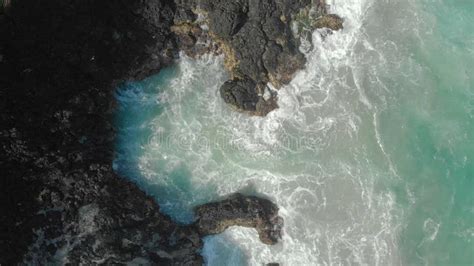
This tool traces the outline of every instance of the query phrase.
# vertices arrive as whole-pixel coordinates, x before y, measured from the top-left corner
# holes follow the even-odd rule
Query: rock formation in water
[[[276,101],[276,92],[270,88],[269,83],[276,89],[290,82],[295,72],[303,67],[305,63],[305,56],[298,50],[299,43],[292,29],[299,20],[307,20],[308,27],[312,30],[325,27],[334,30],[342,29],[342,21],[337,15],[327,15],[324,0],[294,0],[290,1],[282,0],[238,0],[234,1],[216,0],[182,1],[178,1],[178,8],[184,14],[188,14],[185,18],[175,22],[174,31],[183,45],[182,49],[187,51],[192,56],[201,54],[195,50],[202,50],[203,44],[215,43],[207,46],[210,50],[225,53],[225,64],[232,77],[220,87],[220,93],[225,102],[237,110],[251,114],[263,116],[278,107]],[[192,12],[189,8],[191,3]]]
[[[269,244],[276,244],[281,237],[281,231],[283,224],[283,220],[278,214],[278,207],[269,200],[251,196],[244,196],[241,194],[237,193],[224,200],[217,202],[208,203],[200,206],[195,209],[197,220],[195,224],[200,235],[203,236],[222,233],[226,229],[231,226],[239,226],[255,228],[259,235],[260,240],[264,243]]]

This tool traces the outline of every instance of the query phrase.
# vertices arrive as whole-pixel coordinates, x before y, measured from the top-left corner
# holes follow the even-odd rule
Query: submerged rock
[[[195,224],[201,236],[223,233],[222,232],[231,226],[239,226],[255,228],[257,230],[260,239],[263,243],[271,245],[276,243],[281,237],[281,231],[283,224],[283,219],[278,214],[278,208],[275,204],[268,200],[252,196],[247,196],[237,193],[224,200],[205,204],[200,206],[195,209],[197,220]]]

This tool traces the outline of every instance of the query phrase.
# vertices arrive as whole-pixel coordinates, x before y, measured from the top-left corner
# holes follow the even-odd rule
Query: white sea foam
[[[323,40],[318,32],[314,33],[314,50],[308,53],[308,66],[298,73],[292,83],[279,91],[279,109],[263,119],[253,119],[253,126],[242,129],[241,125],[247,123],[239,119],[232,131],[241,138],[236,139],[245,143],[243,147],[251,153],[255,152],[270,158],[259,162],[263,164],[283,164],[285,166],[273,168],[260,165],[254,169],[243,165],[244,174],[238,177],[241,184],[250,184],[260,193],[272,196],[281,208],[280,214],[285,218],[285,230],[282,243],[272,247],[265,246],[258,241],[253,230],[235,228],[225,233],[220,237],[235,241],[248,256],[248,263],[253,266],[275,261],[285,265],[344,264],[370,264],[381,265],[397,263],[399,259],[396,246],[397,228],[390,213],[394,206],[394,199],[390,193],[375,191],[374,182],[380,174],[367,160],[362,147],[353,147],[353,156],[348,161],[331,161],[323,156],[337,157],[341,147],[347,147],[351,140],[357,137],[361,121],[358,108],[365,108],[368,113],[373,107],[358,79],[357,59],[353,55],[355,46],[361,41],[364,18],[370,3],[361,1],[345,1],[344,3],[330,2],[332,10],[345,18],[345,29]],[[302,149],[293,150],[287,145],[280,145],[283,136],[311,136],[317,145],[308,150]],[[268,145],[276,145],[280,152],[284,147],[293,152],[293,156],[304,161],[288,162],[289,158],[272,155]],[[238,183],[227,188],[222,185],[220,193],[225,194],[242,187]],[[364,42],[367,49],[373,49],[368,42]],[[217,265],[217,261],[210,258],[209,263]],[[361,105],[354,104],[353,99],[358,99]],[[283,170],[286,165],[291,171]]]
[[[140,106],[135,112],[141,115],[158,104],[164,108],[144,120],[138,129],[134,123],[121,134],[137,134],[137,129],[147,137],[122,144],[128,157],[120,160],[137,162],[136,176],[150,188],[151,194],[156,186],[156,196],[163,209],[176,219],[190,221],[183,212],[198,204],[238,191],[266,195],[276,202],[285,221],[283,241],[275,246],[261,244],[254,229],[233,228],[220,235],[207,238],[203,253],[209,265],[260,265],[271,262],[278,262],[282,265],[317,265],[350,264],[386,265],[399,263],[396,242],[398,227],[392,215],[394,208],[394,197],[390,192],[378,189],[376,183],[387,176],[389,171],[371,161],[372,151],[360,139],[369,138],[384,153],[382,140],[374,128],[367,133],[362,127],[376,127],[375,106],[384,100],[372,97],[366,86],[367,79],[377,83],[377,78],[364,76],[361,61],[364,56],[372,56],[380,63],[384,62],[364,32],[365,18],[373,3],[368,0],[349,0],[345,1],[328,1],[332,11],[345,19],[344,30],[322,38],[319,32],[313,33],[314,49],[306,54],[308,61],[306,68],[297,73],[293,81],[279,91],[279,108],[264,118],[251,117],[230,110],[218,96],[218,86],[229,77],[223,70],[223,58],[210,56],[195,61],[184,57],[180,60],[174,78],[147,91],[131,88],[118,92],[118,100],[127,107]]]

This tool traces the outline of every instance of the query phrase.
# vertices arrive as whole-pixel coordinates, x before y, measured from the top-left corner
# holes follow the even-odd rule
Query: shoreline
[[[0,156],[2,172],[7,176],[2,181],[2,202],[7,202],[2,213],[8,213],[2,219],[2,264],[63,262],[76,263],[104,262],[109,263],[139,263],[145,260],[157,263],[199,265],[203,262],[200,253],[203,235],[221,232],[208,228],[204,232],[194,225],[182,226],[161,213],[157,204],[134,184],[119,176],[112,170],[114,130],[111,117],[116,104],[113,95],[116,85],[124,81],[142,79],[172,63],[178,52],[175,36],[170,30],[173,23],[176,6],[157,3],[131,3],[124,7],[119,2],[109,6],[99,2],[84,4],[79,1],[64,4],[60,1],[41,3],[31,0],[12,3],[0,26],[0,35],[7,37],[0,44],[0,71],[5,74],[0,79],[2,107],[0,142],[5,151]],[[246,226],[267,215],[254,215],[270,209],[271,225],[278,209],[273,203],[263,199],[256,199],[257,212],[251,208],[244,212],[227,214],[225,224],[240,223],[243,216],[250,222]],[[270,245],[277,238],[262,237]],[[210,211],[216,218],[223,213]]]

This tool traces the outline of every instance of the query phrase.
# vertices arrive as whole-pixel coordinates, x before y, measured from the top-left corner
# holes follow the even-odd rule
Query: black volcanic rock
[[[195,10],[208,17],[210,35],[214,41],[220,44],[226,57],[226,65],[231,73],[232,80],[222,85],[221,94],[225,101],[236,109],[255,115],[265,115],[277,107],[275,98],[266,99],[262,98],[267,82],[271,83],[277,88],[285,84],[289,83],[294,73],[304,65],[305,59],[298,49],[298,42],[293,35],[290,27],[291,15],[310,4],[312,0],[292,1],[273,1],[239,0],[235,1],[217,0],[202,0],[194,2]],[[233,93],[235,100],[230,99],[228,91],[230,86],[234,88]]]
[[[256,90],[256,84],[253,80],[249,79],[244,79],[242,80],[230,80],[225,82],[220,88],[220,93],[225,102],[241,110],[251,112],[256,112],[256,105],[259,99]]]
[[[0,26],[0,74],[0,143],[1,201],[0,264],[11,265],[21,261],[34,264],[59,263],[64,262],[89,264],[99,262],[115,264],[129,262],[135,259],[176,264],[200,264],[201,258],[197,251],[201,246],[201,241],[194,231],[178,225],[162,214],[154,201],[132,184],[115,174],[112,168],[114,132],[112,122],[114,103],[113,91],[118,83],[124,80],[143,78],[169,64],[177,53],[173,36],[169,29],[173,22],[173,6],[161,1],[102,1],[18,0],[12,2],[2,19]]]
[[[244,0],[231,1],[233,2],[225,1],[212,1],[207,4],[203,3],[203,5],[208,7],[209,13],[210,26],[211,31],[219,36],[224,39],[228,39],[237,33],[246,23],[248,19],[248,6]]]
[[[259,235],[260,240],[266,244],[275,244],[281,237],[281,231],[283,224],[283,219],[278,214],[278,207],[268,200],[252,196],[246,196],[236,193],[224,200],[205,204],[200,206],[195,209],[197,217],[196,226],[199,233],[203,236],[221,233],[230,226],[241,226],[255,228]]]
[[[13,0],[0,16],[0,205],[0,265],[29,264],[119,264],[202,265],[202,259],[199,253],[202,246],[200,234],[195,225],[186,226],[177,224],[160,212],[158,205],[135,185],[118,176],[112,169],[114,150],[114,128],[112,120],[115,103],[113,95],[116,85],[126,80],[140,79],[158,71],[172,62],[178,53],[178,40],[169,28],[177,21],[188,22],[196,17],[186,11],[174,17],[180,7],[171,1],[113,0]],[[277,236],[260,224],[256,224],[260,231],[268,231],[267,238],[272,241]],[[249,212],[245,217],[252,219]]]
[[[197,14],[204,18],[199,21],[187,21],[186,27],[181,27],[177,34],[179,38],[189,45],[183,48],[189,56],[201,55],[190,48],[199,38],[201,42],[210,41],[216,43],[219,49],[208,47],[207,52],[225,53],[225,64],[231,75],[231,80],[222,84],[221,95],[225,102],[237,110],[253,115],[264,116],[277,107],[276,100],[276,92],[272,93],[270,98],[262,97],[265,91],[271,89],[267,84],[271,84],[277,89],[290,82],[297,70],[302,69],[305,63],[305,56],[298,50],[301,24],[311,27],[304,31],[307,36],[313,29],[326,27],[332,30],[338,30],[342,28],[342,19],[336,15],[327,13],[325,0],[237,0],[233,1],[223,0],[175,0],[181,8],[186,6],[188,13],[190,8]],[[209,28],[209,34],[205,33],[201,28]],[[297,25],[295,33],[291,28]]]

